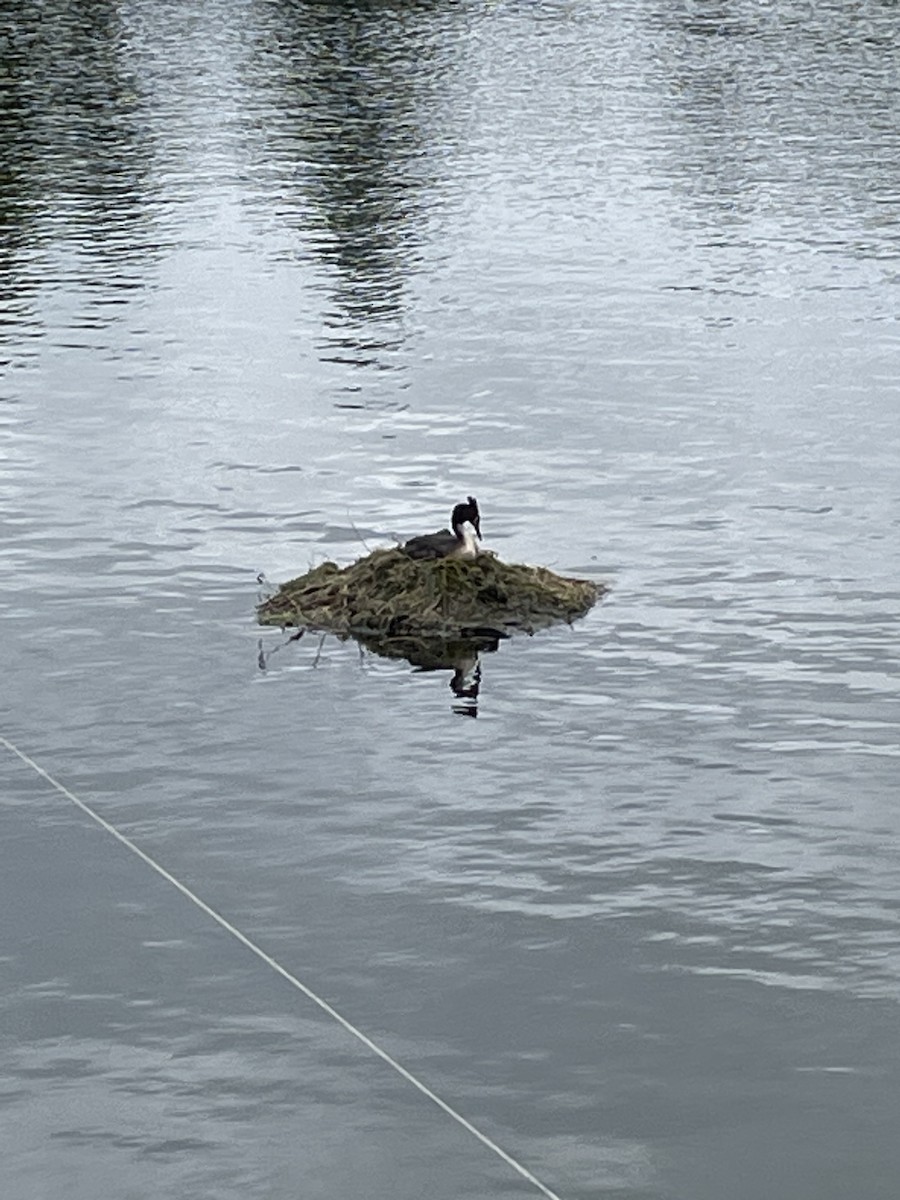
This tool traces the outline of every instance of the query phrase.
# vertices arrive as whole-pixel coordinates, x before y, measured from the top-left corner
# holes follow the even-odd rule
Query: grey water
[[[0,731],[444,1097],[565,1200],[894,1200],[900,1192],[900,418],[900,43],[896,3],[828,0],[531,0],[4,0],[0,118]],[[538,1193],[7,751],[0,748],[0,1194],[4,1200],[444,1200]],[[344,642],[256,627],[261,586],[445,524],[451,505],[478,496],[486,544],[502,556],[605,582],[612,591],[584,620],[485,653],[478,700],[460,706],[444,671],[426,672]]]

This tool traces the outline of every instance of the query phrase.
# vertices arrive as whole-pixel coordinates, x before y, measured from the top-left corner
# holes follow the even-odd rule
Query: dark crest
[[[480,514],[476,498],[468,495],[466,504],[457,504],[452,512],[451,524],[455,532],[464,522],[469,521],[475,529],[477,536],[481,539]]]

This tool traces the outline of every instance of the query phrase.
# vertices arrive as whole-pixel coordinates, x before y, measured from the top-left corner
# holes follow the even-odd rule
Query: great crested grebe
[[[481,538],[480,525],[480,515],[476,499],[470,495],[465,503],[456,504],[451,515],[451,529],[412,538],[403,545],[402,550],[408,556],[415,559],[434,559],[448,557],[474,559],[479,553],[478,542]]]

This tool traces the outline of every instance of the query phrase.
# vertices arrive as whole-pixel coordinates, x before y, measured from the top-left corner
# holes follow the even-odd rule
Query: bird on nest
[[[465,502],[457,504],[452,511],[450,522],[451,527],[431,534],[417,536],[407,541],[400,549],[411,559],[429,559],[452,558],[471,559],[477,557],[480,552],[479,543],[481,539],[480,516],[477,500],[469,495]]]

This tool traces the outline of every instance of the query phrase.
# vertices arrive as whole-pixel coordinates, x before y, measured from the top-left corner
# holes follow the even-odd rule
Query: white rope
[[[74,804],[89,818],[112,836],[269,967],[310,1000],[438,1107],[550,1200],[560,1200],[559,1196],[490,1138],[476,1127],[315,992],[296,977],[126,836],[51,775],[28,755],[0,734],[0,743]]]

